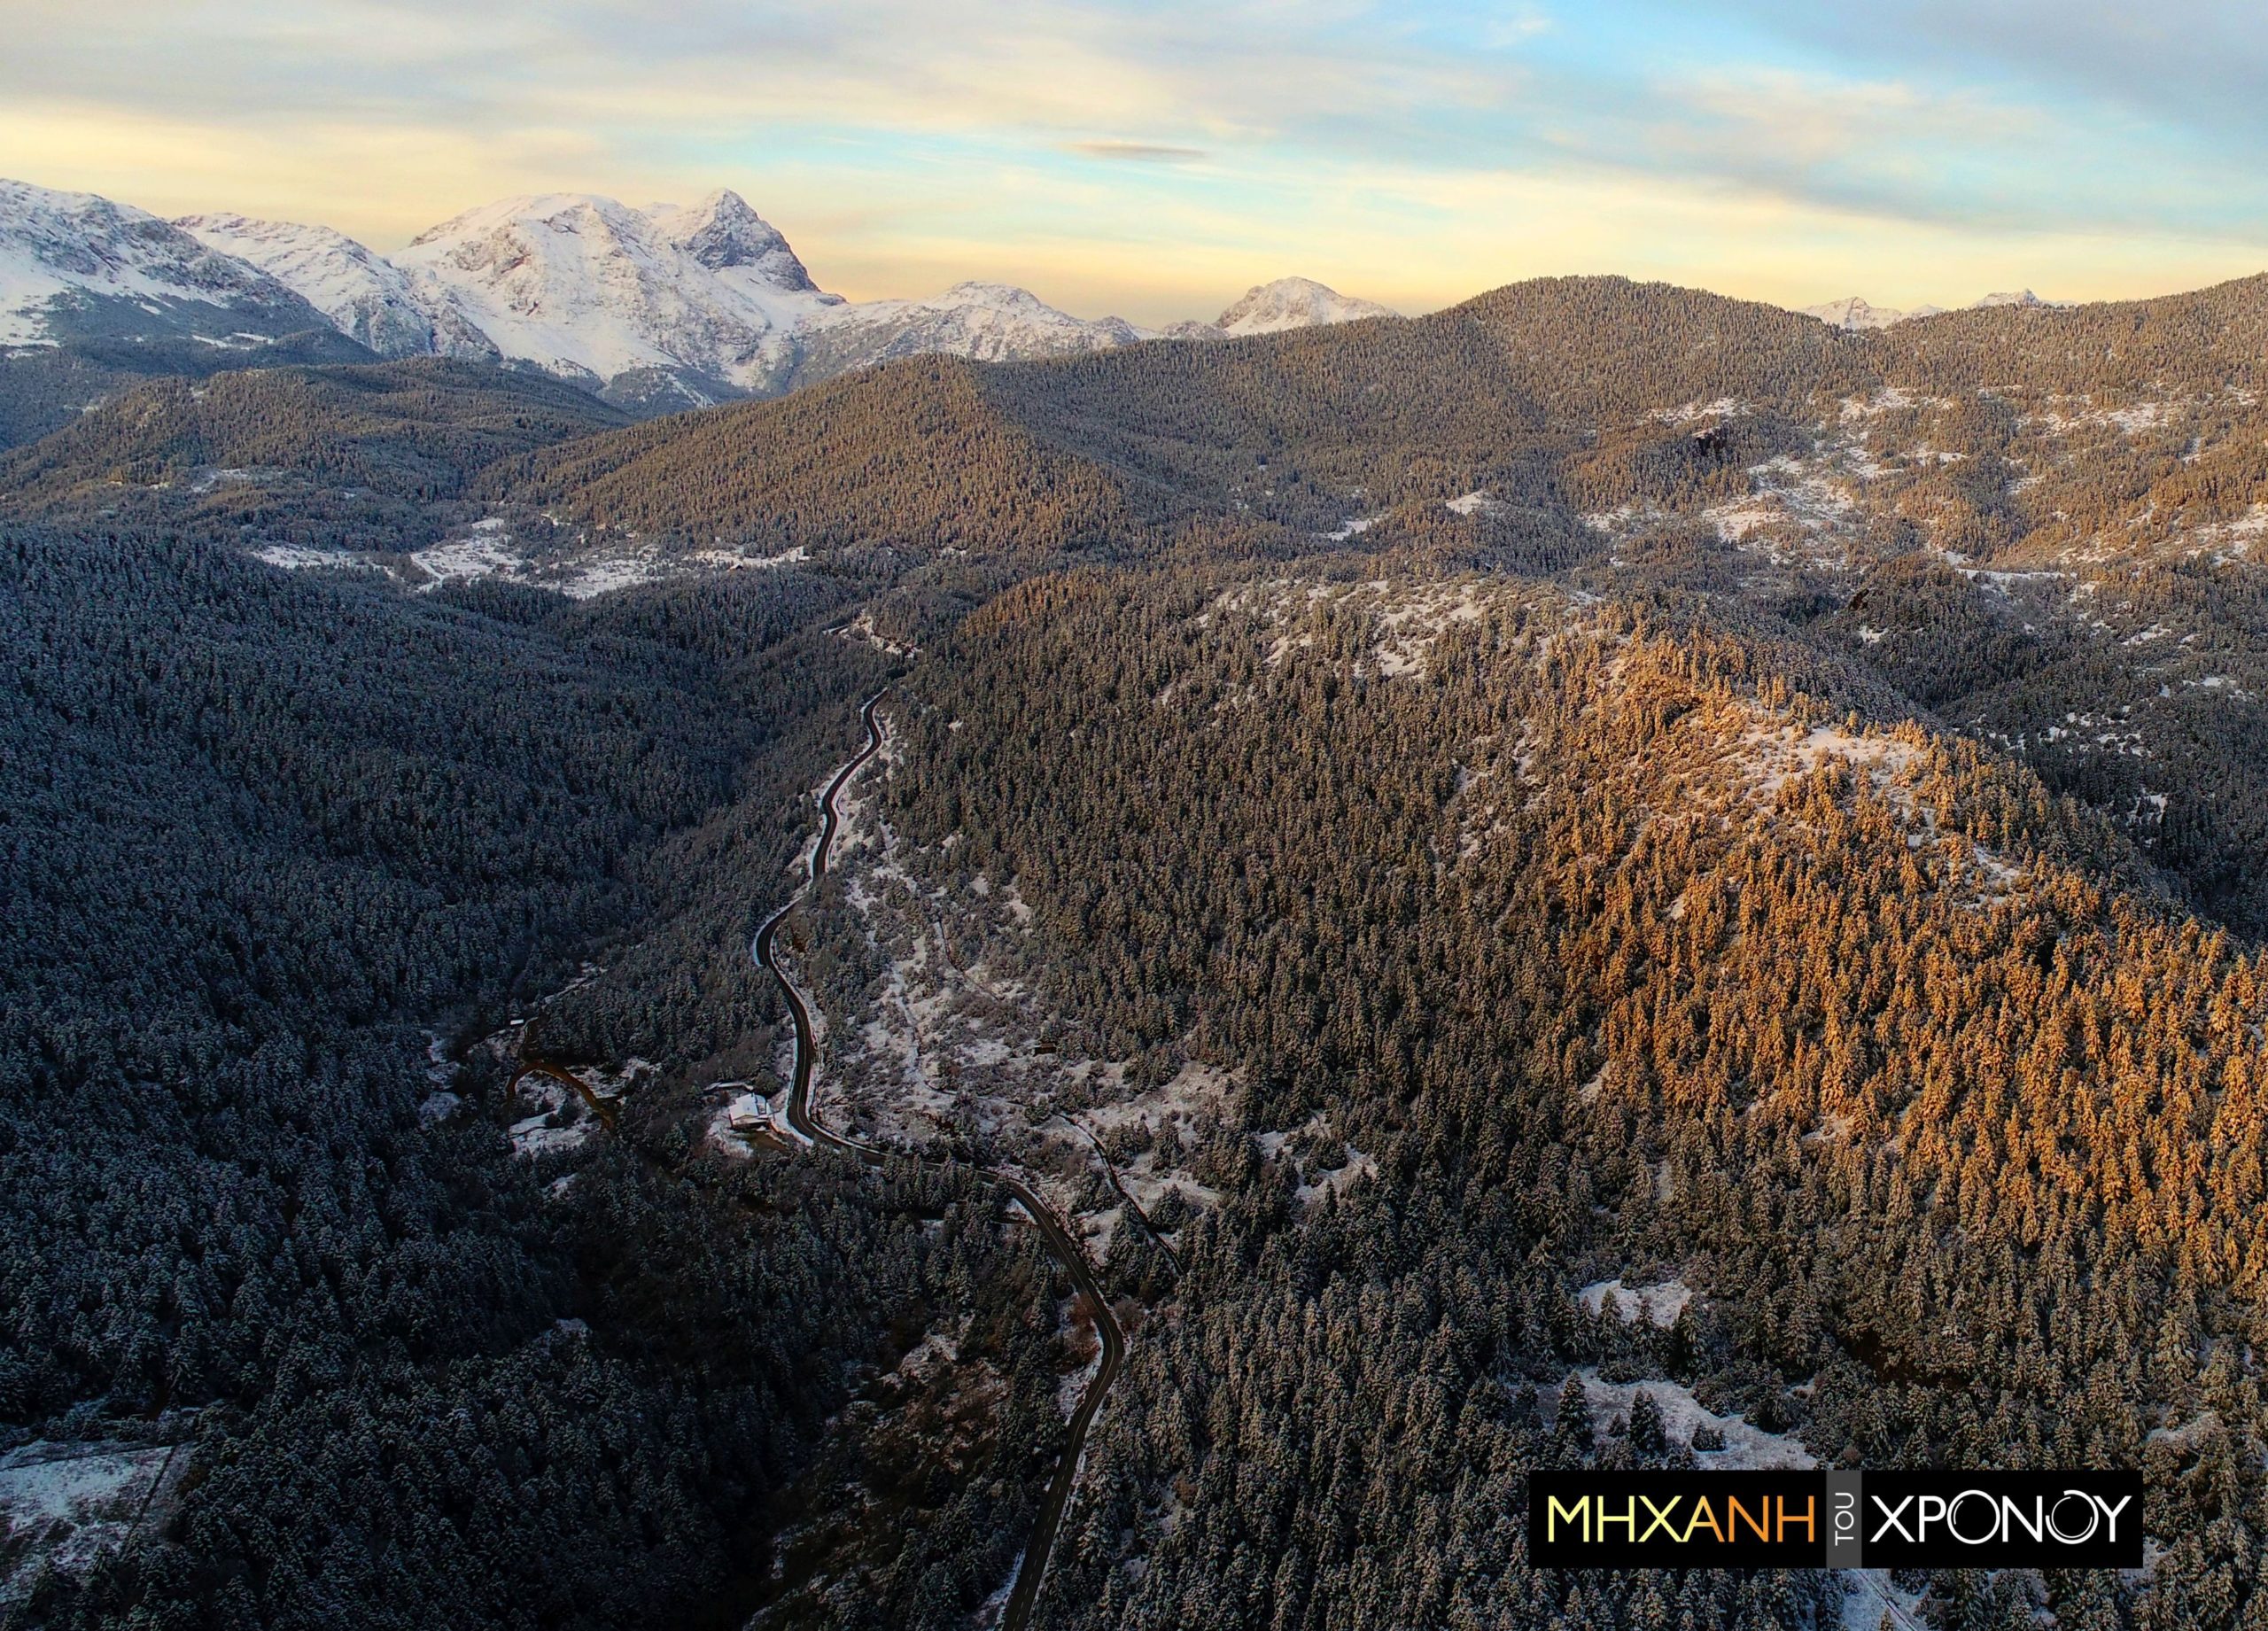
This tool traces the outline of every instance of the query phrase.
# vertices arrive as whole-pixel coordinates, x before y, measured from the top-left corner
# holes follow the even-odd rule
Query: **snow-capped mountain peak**
[[[1804,314],[1818,318],[1838,329],[1852,331],[1886,328],[1904,320],[1909,315],[1899,309],[1874,307],[1861,297],[1854,294],[1839,299],[1802,308]]]
[[[1373,301],[1342,295],[1328,286],[1304,277],[1292,276],[1255,286],[1221,314],[1213,326],[1231,336],[1263,333],[1377,317],[1400,315],[1388,307]]]
[[[1114,315],[1089,321],[1061,312],[1020,286],[970,280],[925,300],[885,300],[843,305],[811,315],[798,332],[802,379],[815,379],[900,356],[932,352],[993,361],[1061,355],[1121,346],[1152,337],[1150,332]]]
[[[1942,315],[1946,308],[1927,304],[1907,310],[1875,307],[1856,294],[1837,300],[1799,308],[1802,315],[1816,317],[1837,328],[1852,331],[1884,329],[1909,320]],[[2063,303],[2045,301],[2029,290],[2020,291],[1992,293],[1972,303],[1967,309],[1975,310],[2009,306],[2056,308]]]
[[[941,296],[928,303],[937,307],[989,305],[1006,309],[1021,309],[1031,311],[1054,311],[1032,292],[1019,286],[979,280],[967,280],[953,285]]]
[[[687,209],[658,205],[645,212],[671,240],[698,263],[713,270],[744,267],[757,272],[768,284],[788,292],[818,292],[809,273],[783,236],[731,190],[718,190]]]
[[[928,300],[905,303],[933,310],[970,313],[986,312],[1000,314],[1003,318],[1064,332],[1107,336],[1111,343],[1122,344],[1146,337],[1149,332],[1113,315],[1090,320],[1078,318],[1049,305],[1032,291],[1020,286],[979,280],[962,281]]]
[[[428,305],[451,308],[505,355],[604,387],[632,376],[621,392],[672,406],[778,386],[794,364],[789,332],[800,319],[835,301],[818,291],[782,237],[735,195],[721,191],[688,208],[641,211],[598,195],[559,193],[508,198],[466,212],[423,235],[396,257]]]
[[[409,279],[401,270],[358,242],[328,227],[255,220],[236,214],[212,214],[182,217],[173,223],[208,248],[245,260],[299,295],[342,332],[382,356],[424,355],[437,349],[435,316],[423,308]],[[460,333],[454,349],[479,349],[475,337]]]
[[[850,302],[820,290],[782,233],[734,191],[719,188],[690,205],[629,206],[599,194],[563,191],[508,197],[461,212],[385,256],[331,229],[213,212],[167,221],[103,198],[0,183],[0,344],[43,344],[92,334],[232,346],[335,330],[382,356],[434,354],[536,366],[628,406],[666,409],[781,391],[897,357],[928,353],[993,361],[1076,354],[1160,337],[1118,316],[1076,317],[1013,283],[968,280],[927,299]],[[1212,323],[1177,322],[1165,334],[1200,341],[1394,314],[1302,277],[1257,285]]]
[[[95,196],[0,180],[0,346],[45,346],[81,330],[197,338],[228,345],[240,331],[265,336],[321,326],[322,319],[287,289],[251,264],[226,252],[216,252],[181,229],[140,209]]]

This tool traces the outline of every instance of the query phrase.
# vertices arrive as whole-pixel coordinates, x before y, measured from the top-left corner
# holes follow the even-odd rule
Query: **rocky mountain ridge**
[[[508,198],[453,216],[387,257],[330,228],[206,213],[168,221],[106,199],[12,183],[0,190],[0,346],[24,350],[66,344],[98,319],[104,332],[186,330],[213,346],[324,327],[379,359],[433,355],[538,368],[635,411],[662,411],[781,392],[894,357],[928,353],[1007,361],[1093,351],[1162,337],[1214,339],[1392,313],[1301,277],[1257,286],[1211,322],[1183,322],[1161,332],[1112,316],[1080,319],[1014,285],[967,282],[929,299],[851,302],[819,288],[783,235],[731,190],[717,190],[692,205],[634,207],[597,194],[556,193]]]

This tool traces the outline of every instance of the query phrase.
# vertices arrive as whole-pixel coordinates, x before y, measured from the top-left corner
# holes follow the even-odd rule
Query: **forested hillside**
[[[1138,507],[1112,472],[1051,453],[987,402],[972,364],[924,358],[893,362],[775,403],[737,405],[656,422],[534,456],[491,484],[498,495],[560,511],[599,529],[776,549],[891,548],[925,557],[942,551],[1029,552],[1105,544],[1135,526]]]
[[[2258,1379],[2241,1355],[2259,1340],[2260,1147],[2255,1032],[2268,964],[2157,900],[2107,825],[1956,738],[1849,719],[1832,696],[1798,692],[1742,641],[1618,608],[1390,574],[1385,580],[1077,577],[1032,583],[967,621],[910,698],[891,815],[918,851],[1014,884],[1036,913],[1032,967],[1060,1013],[1122,1054],[1187,1056],[1250,1073],[1238,1111],[1252,1143],[1221,1201],[1183,1231],[1177,1319],[1150,1333],[1099,1454],[1083,1547],[1052,1602],[1063,1624],[1512,1624],[1807,1623],[1815,1581],[1587,1581],[1525,1568],[1518,1469],[1687,1450],[1550,1402],[1571,1370],[1681,1394],[1864,1464],[2148,1465],[2167,1545],[2146,1623],[2206,1624],[2253,1592],[2264,1424]],[[1374,1163],[1371,1182],[1320,1200],[1258,1134],[1315,1123]],[[1697,1300],[1659,1332],[1582,1315],[1576,1287],[1609,1279],[1693,1287]],[[2117,1582],[2050,1579],[2059,1623],[2116,1623]],[[1995,1623],[2023,1590],[2012,1580],[1948,1623]]]
[[[496,1062],[463,1044],[571,975],[577,953],[695,913],[702,955],[739,944],[803,835],[794,796],[873,664],[811,627],[837,602],[818,581],[625,594],[582,607],[533,590],[410,599],[362,579],[295,579],[214,546],[152,536],[13,531],[4,540],[10,801],[0,1181],[7,1208],[0,1420],[110,1448],[195,1424],[194,1469],[160,1539],[95,1569],[12,1580],[8,1610],[27,1624],[269,1626],[728,1623],[762,1601],[765,1538],[790,1516],[776,1505],[861,1380],[928,1327],[996,1308],[1001,1371],[1021,1389],[1053,1389],[1045,1348],[1015,1347],[1033,1266],[966,1183],[805,1166],[693,1166],[665,1085],[620,1143],[568,1168],[527,1136]],[[971,1565],[904,1537],[903,1624]],[[737,1037],[768,1025],[767,988],[712,989],[699,1021]],[[644,1025],[684,1043],[687,967],[657,969]],[[642,1022],[634,964],[594,1034]],[[1045,1446],[1029,1431],[998,1435],[1008,1468]],[[989,1508],[1021,1498],[1014,1473],[976,1497]],[[947,1479],[920,1491],[942,1512],[964,1491]],[[687,852],[708,856],[696,889],[679,868]]]
[[[90,328],[53,346],[12,348],[0,356],[0,450],[27,444],[74,423],[82,413],[153,378],[198,379],[252,369],[368,363],[375,359],[363,346],[327,327],[302,329],[270,337],[239,336],[234,345],[210,345],[181,336],[151,337],[132,332],[133,316],[144,315],[133,302],[120,302],[126,312],[104,311],[98,304],[86,313]],[[119,332],[102,332],[105,316]]]
[[[541,376],[428,359],[366,367],[267,369],[221,374],[200,384],[169,378],[138,386],[35,446],[0,458],[0,490],[18,510],[97,496],[99,489],[162,488],[187,483],[199,470],[291,472],[315,485],[369,488],[389,496],[427,500],[461,497],[470,478],[508,456],[623,423],[625,417],[581,392]]]
[[[2257,550],[2268,527],[2259,280],[2152,303],[1961,312],[1864,333],[1690,291],[1593,277],[1518,284],[1430,316],[994,366],[909,358],[795,394],[632,425],[568,387],[468,362],[264,369],[144,386],[0,461],[8,899],[0,957],[0,1511],[23,1454],[173,1445],[184,1468],[119,1547],[49,1565],[28,1526],[0,1531],[0,1606],[31,1625],[959,1627],[997,1623],[1020,1580],[1051,1627],[1908,1626],[2240,1631],[2264,1623],[2261,1023],[2268,992],[2268,682]],[[1543,1575],[1527,1565],[1518,1516],[1535,1466],[1823,1464],[2143,1467],[2154,1552],[2140,1575]],[[810,875],[818,807],[877,692],[878,750],[838,788],[836,848],[774,943],[814,1013],[812,1115],[873,1147],[867,1167],[796,1133],[795,1029],[750,941]],[[1085,1296],[988,1173],[1024,1184],[1091,1262]],[[1052,1554],[1027,1548],[1064,1451],[1076,1492]],[[1088,1439],[1076,1437],[1107,1324],[1128,1347]]]

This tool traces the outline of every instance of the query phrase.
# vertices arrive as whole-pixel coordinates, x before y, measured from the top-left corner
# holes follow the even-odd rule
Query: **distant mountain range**
[[[1854,331],[1884,329],[1906,321],[1942,315],[1947,308],[1926,305],[1906,310],[1873,306],[1860,296],[1853,296],[1798,309],[1805,315],[1816,317],[1839,329]],[[2044,300],[2029,290],[1991,293],[1974,302],[1967,309],[1972,310],[2010,306],[2061,308],[2068,303]]]
[[[996,361],[1103,349],[1160,336],[1213,339],[1396,314],[1300,277],[1253,288],[1214,321],[1148,330],[1113,315],[1088,321],[1055,309],[1021,288],[972,281],[931,299],[851,302],[819,289],[783,236],[733,191],[718,190],[692,206],[634,208],[597,195],[560,193],[509,198],[455,215],[388,257],[328,228],[208,213],[169,221],[99,197],[0,182],[0,351],[100,344],[113,366],[121,347],[186,345],[198,353],[264,352],[290,337],[340,336],[367,359],[435,355],[540,368],[633,411],[658,411],[772,394],[897,356],[931,352]]]

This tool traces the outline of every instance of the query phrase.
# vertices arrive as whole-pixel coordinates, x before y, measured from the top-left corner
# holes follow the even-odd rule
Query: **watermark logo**
[[[2140,1567],[2144,1552],[2140,1473],[2098,1471],[2017,1472],[1926,1471],[1774,1472],[1542,1472],[1531,1473],[1528,1524],[1531,1558],[1539,1565],[1563,1567]]]

